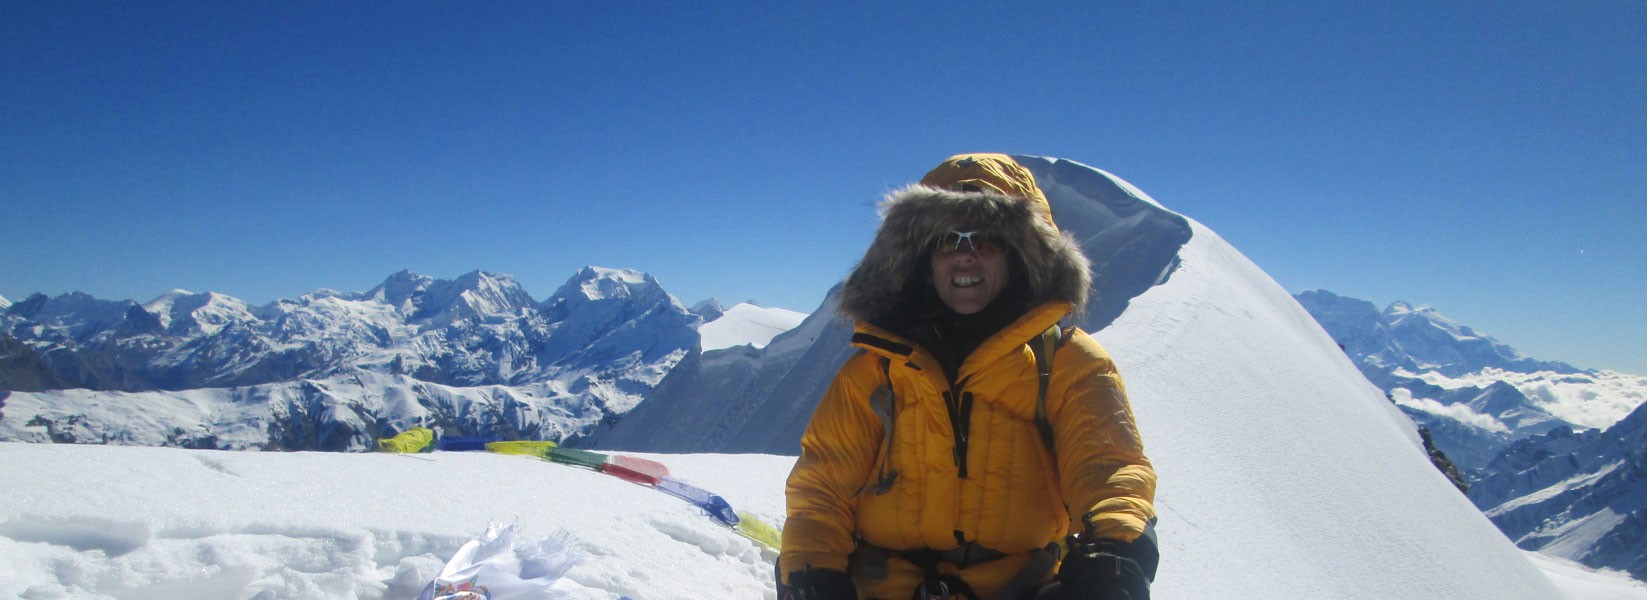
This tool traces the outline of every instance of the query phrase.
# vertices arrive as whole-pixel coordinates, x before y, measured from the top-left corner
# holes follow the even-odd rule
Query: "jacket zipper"
[[[953,430],[954,442],[953,456],[959,479],[966,479],[968,474],[967,455],[974,395],[961,389],[966,386],[967,378],[952,383],[952,389],[942,394],[947,408]]]
[[[951,389],[942,393],[952,427],[954,440],[953,457],[960,479],[966,479],[968,474],[967,456],[972,410],[974,399],[973,393],[963,391],[970,378],[965,377],[958,381],[950,382]],[[853,343],[861,343],[893,352],[902,356],[909,356],[912,351],[911,347],[865,333],[854,333]]]

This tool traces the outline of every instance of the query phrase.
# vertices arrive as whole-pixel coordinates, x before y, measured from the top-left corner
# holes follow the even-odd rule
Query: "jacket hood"
[[[1069,303],[1078,314],[1086,304],[1090,281],[1089,262],[1076,241],[1056,228],[1049,206],[1031,173],[1003,154],[971,154],[954,156],[925,176],[922,182],[890,193],[880,207],[884,219],[873,241],[845,283],[839,310],[849,318],[885,327],[913,308],[911,304],[932,293],[928,272],[930,252],[949,231],[984,230],[1007,247],[1015,277],[1024,282],[1029,307],[1053,301]]]

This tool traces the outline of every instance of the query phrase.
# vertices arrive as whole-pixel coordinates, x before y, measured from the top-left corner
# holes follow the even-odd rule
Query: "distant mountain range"
[[[121,443],[223,448],[366,450],[377,435],[421,423],[444,426],[449,433],[557,440],[583,435],[599,423],[630,411],[683,358],[697,349],[700,320],[664,291],[652,277],[640,272],[589,267],[579,272],[543,303],[534,301],[510,276],[476,271],[448,281],[401,271],[366,293],[317,292],[255,308],[223,294],[172,292],[146,304],[99,300],[77,292],[54,297],[35,295],[0,310],[0,395],[0,439]]]
[[[1642,581],[1646,576],[1645,377],[1580,369],[1564,363],[1535,360],[1434,311],[1399,302],[1379,311],[1372,303],[1315,289],[1295,297],[1345,351],[1363,373],[1419,425],[1429,430],[1434,444],[1462,470],[1470,499],[1521,547],[1599,567],[1627,571]]]

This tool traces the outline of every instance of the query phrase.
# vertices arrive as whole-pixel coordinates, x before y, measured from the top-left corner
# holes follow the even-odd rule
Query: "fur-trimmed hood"
[[[928,274],[930,252],[949,231],[984,230],[1007,246],[1011,270],[1027,289],[1029,307],[1052,301],[1068,302],[1078,314],[1086,303],[1090,280],[1089,262],[1074,239],[1056,229],[1046,201],[1029,172],[1005,155],[960,155],[947,161],[917,184],[890,193],[882,204],[883,222],[867,252],[845,282],[839,311],[852,319],[886,327],[909,311],[931,287]]]

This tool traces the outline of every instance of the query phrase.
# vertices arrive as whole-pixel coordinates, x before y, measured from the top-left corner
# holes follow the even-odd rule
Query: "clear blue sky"
[[[0,294],[11,299],[81,290],[102,298],[146,301],[173,288],[225,293],[258,304],[323,288],[362,292],[402,268],[445,279],[476,269],[512,274],[542,300],[584,264],[647,270],[686,303],[710,297],[810,311],[854,264],[876,228],[875,200],[955,152],[992,151],[1065,157],[1110,171],[1222,235],[1292,292],[1319,288],[1374,301],[1423,303],[1537,357],[1644,374],[1646,363],[1646,16],[1643,2],[1086,2],[988,3],[584,2],[12,2],[0,6]]]

